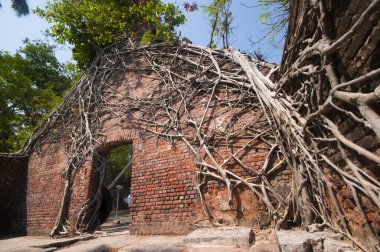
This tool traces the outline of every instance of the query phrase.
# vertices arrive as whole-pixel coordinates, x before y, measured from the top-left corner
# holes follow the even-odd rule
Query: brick
[[[105,135],[104,140],[100,140],[100,149],[127,141],[133,143],[133,157],[131,186],[132,202],[130,212],[132,219],[130,230],[132,234],[185,233],[189,231],[191,225],[203,212],[198,196],[196,181],[196,162],[187,146],[181,142],[172,144],[164,140],[142,134],[136,129],[132,129],[126,119],[111,118],[103,122],[103,127],[100,131]],[[54,225],[55,219],[60,207],[61,196],[64,188],[64,181],[60,175],[66,164],[66,159],[63,141],[56,144],[45,144],[41,155],[36,152],[31,153],[28,165],[27,198],[26,202],[28,206],[26,216],[29,233],[38,233],[48,234]],[[92,166],[91,157],[89,161],[85,163],[74,180],[73,192],[70,204],[70,218],[75,215],[87,199],[95,192],[98,178]],[[127,73],[125,78],[132,80],[116,87],[125,93],[128,88],[128,93],[135,98],[145,97],[156,83],[146,76],[136,76],[136,74]],[[254,170],[259,170],[262,166],[268,151],[260,146],[258,141],[253,148],[247,149],[247,154],[240,158]],[[245,191],[238,189],[239,196],[249,202],[244,208],[244,214],[251,217],[242,220],[247,226],[251,219],[260,219],[266,211],[258,208],[259,202]],[[208,181],[205,193],[213,208],[220,207],[220,201],[225,193],[225,186],[216,181]],[[250,174],[232,161],[229,168],[244,178],[248,178]],[[256,111],[251,111],[245,115],[241,115],[242,122],[253,116]],[[196,107],[198,116],[202,115],[205,107],[199,102],[200,107]],[[134,86],[136,78],[141,78],[139,87]],[[236,217],[236,212],[230,211],[227,217]],[[226,149],[221,148],[217,151],[226,156]],[[290,174],[284,174],[283,180],[290,180]],[[152,226],[152,221],[159,223]],[[0,183],[4,177],[0,176]]]

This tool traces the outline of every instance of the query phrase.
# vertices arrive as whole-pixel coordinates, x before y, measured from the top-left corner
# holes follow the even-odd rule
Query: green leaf
[[[46,116],[59,102],[66,91],[71,85],[73,81],[71,73],[66,71],[66,65],[59,63],[54,54],[55,47],[39,41],[31,41],[27,39],[23,41],[24,45],[13,55],[6,52],[1,52],[0,61],[0,148],[0,152],[9,152],[18,150],[32,131],[37,127]]]
[[[165,4],[158,0],[138,1],[126,0],[122,1],[118,0],[86,0],[82,1],[72,0],[54,0],[48,2],[45,9],[38,9],[34,12],[53,24],[50,31],[50,35],[55,38],[58,43],[69,43],[73,45],[73,56],[81,69],[86,69],[91,63],[97,52],[102,48],[112,43],[122,35],[126,35],[133,40],[137,40],[144,44],[157,41],[171,41],[176,35],[175,28],[185,22],[185,17],[174,4],[170,3]]]

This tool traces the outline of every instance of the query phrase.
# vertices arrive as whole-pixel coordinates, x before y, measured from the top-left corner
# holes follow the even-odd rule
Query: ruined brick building
[[[18,232],[32,235],[37,234],[64,233],[72,222],[77,229],[90,231],[95,227],[100,208],[104,171],[104,153],[116,146],[132,143],[132,180],[131,233],[138,234],[186,233],[191,229],[211,224],[215,226],[242,225],[257,228],[299,226],[305,228],[312,223],[321,223],[353,240],[360,248],[375,252],[379,247],[380,226],[379,179],[380,150],[378,117],[380,61],[379,1],[365,1],[353,0],[336,3],[332,1],[295,1],[290,1],[290,18],[284,54],[281,66],[255,61],[234,50],[216,50],[185,44],[167,45],[163,44],[140,47],[120,41],[99,56],[91,67],[39,129],[33,135],[19,154],[0,155],[1,166],[0,173],[0,229],[1,233]]]
[[[167,95],[167,90],[155,71],[143,69],[150,67],[150,58],[146,58],[141,51],[131,52],[129,48],[125,53],[131,70],[115,71],[101,90],[104,100],[98,109],[112,109],[112,113],[102,113],[99,122],[99,127],[91,133],[97,138],[94,149],[98,153],[103,153],[115,146],[132,143],[132,178],[131,183],[132,203],[130,211],[132,219],[130,230],[135,234],[183,234],[196,227],[197,223],[204,223],[206,219],[197,188],[200,184],[196,177],[198,163],[189,147],[183,141],[171,141],[166,137],[151,133],[151,127],[145,128],[133,119],[134,114],[130,106],[137,106],[138,102],[156,92],[158,96]],[[9,223],[1,227],[14,231],[21,231],[29,235],[48,235],[55,223],[58,214],[62,206],[62,195],[65,189],[65,180],[62,174],[69,161],[67,134],[59,135],[54,138],[45,138],[39,146],[31,151],[30,155],[13,160],[4,158],[8,170],[1,170],[9,173],[2,177],[11,189],[15,184],[22,185],[14,192],[21,197],[9,194],[3,196],[9,204],[3,208],[5,212],[2,216]],[[249,99],[235,90],[228,90],[226,84],[220,83],[214,91],[220,101],[212,101],[209,111],[204,110],[208,103],[208,91],[195,88],[195,92],[205,92],[193,95],[187,107],[199,122],[205,113],[204,129],[211,132],[225,130],[225,134],[232,134],[228,142],[231,148],[237,148],[245,143],[244,151],[234,153],[248,167],[241,167],[237,161],[230,160],[226,165],[236,175],[248,179],[252,172],[258,172],[262,169],[270,147],[265,141],[270,141],[270,136],[265,140],[265,134],[254,139],[257,133],[248,131],[261,128],[267,124],[266,119],[256,105],[243,107],[236,103],[236,109],[231,109],[221,103],[229,101],[234,105],[234,99]],[[271,216],[267,214],[265,206],[253,193],[243,186],[236,189],[232,207],[229,207],[227,192],[223,186],[212,178],[207,180],[202,190],[204,199],[217,222],[224,225],[269,226],[271,222]],[[75,219],[86,201],[95,195],[99,187],[99,174],[93,156],[88,156],[74,174],[71,194],[68,205],[67,221]],[[180,59],[176,62],[170,62],[172,58],[163,56],[177,50],[180,55],[181,46],[159,46],[162,59],[157,60],[167,68],[182,68],[181,73],[185,76],[196,75],[188,69],[195,66]],[[285,198],[290,191],[291,174],[289,170],[283,169],[276,176],[268,177],[272,185]],[[222,69],[237,67],[231,60],[222,57],[217,59]],[[214,78],[214,74],[203,73],[196,77],[198,83],[213,83],[206,78]],[[228,157],[228,148],[215,146],[219,154]],[[47,134],[53,135],[57,125],[48,129]],[[185,55],[196,48],[189,47],[181,53]],[[198,63],[213,65],[212,61],[208,59]],[[156,108],[156,117],[160,116],[160,109]],[[191,127],[182,131],[190,134]],[[197,56],[193,56],[193,60],[202,60]],[[228,133],[233,127],[235,132]],[[179,123],[186,125],[186,121]],[[251,143],[246,142],[251,138]]]

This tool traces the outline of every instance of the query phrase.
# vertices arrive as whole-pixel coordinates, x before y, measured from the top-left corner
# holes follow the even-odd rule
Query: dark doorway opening
[[[101,204],[99,210],[99,221],[100,225],[101,225],[106,222],[106,221],[109,217],[112,211],[113,206],[112,202],[113,202],[111,193],[110,192],[107,187],[103,186],[102,187],[102,199]]]
[[[124,144],[122,145],[112,146],[108,148],[101,153],[106,160],[106,164],[102,194],[102,203],[99,212],[99,219],[101,224],[102,224],[100,229],[104,231],[111,232],[121,231],[128,228],[130,221],[129,208],[131,201],[131,185],[132,151],[132,144]]]

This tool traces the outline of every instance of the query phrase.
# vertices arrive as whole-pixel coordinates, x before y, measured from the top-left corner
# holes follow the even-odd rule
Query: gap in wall
[[[101,230],[109,232],[114,230],[116,231],[120,231],[120,229],[127,229],[130,223],[129,207],[131,203],[131,193],[132,155],[132,143],[124,144],[110,146],[105,150],[100,153],[106,160],[105,176],[104,179],[103,188],[107,188],[107,190],[103,190],[102,201],[102,205],[100,210],[100,215],[103,215],[106,220],[100,227]]]

